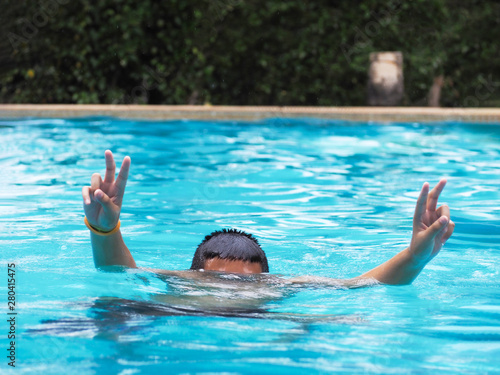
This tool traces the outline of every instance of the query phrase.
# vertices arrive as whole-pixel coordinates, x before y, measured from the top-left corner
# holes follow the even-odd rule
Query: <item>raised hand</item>
[[[447,204],[437,208],[438,199],[440,194],[446,185],[446,180],[442,179],[429,193],[429,183],[424,183],[417,202],[413,222],[413,234],[409,250],[416,264],[424,265],[437,255],[441,249],[443,244],[449,239],[453,232],[455,225],[450,219],[450,211]]]
[[[111,231],[118,224],[119,217],[131,162],[130,157],[126,156],[123,160],[119,174],[115,181],[115,171],[116,167],[112,152],[109,150],[105,150],[106,169],[104,181],[98,173],[93,174],[91,178],[91,186],[85,186],[82,190],[82,194],[85,214],[90,225],[99,230],[105,232]]]

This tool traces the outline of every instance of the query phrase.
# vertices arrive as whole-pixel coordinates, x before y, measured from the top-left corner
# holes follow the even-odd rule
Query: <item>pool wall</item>
[[[299,118],[308,117],[368,122],[440,122],[445,121],[483,123],[500,123],[500,108],[440,108],[418,107],[282,107],[264,106],[260,107],[244,106],[205,106],[183,105],[76,105],[66,104],[62,105],[14,104],[0,104],[0,118],[24,118],[28,117],[49,118],[68,118],[98,116],[110,116],[118,118],[164,120],[173,119],[214,120],[258,120],[277,117],[286,118]]]

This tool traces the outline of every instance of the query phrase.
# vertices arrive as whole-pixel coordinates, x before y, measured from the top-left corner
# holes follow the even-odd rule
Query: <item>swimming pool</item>
[[[500,366],[500,126],[451,123],[385,125],[309,119],[272,119],[259,122],[131,121],[108,118],[0,120],[0,210],[3,310],[3,321],[7,321],[7,263],[15,263],[16,297],[16,369],[10,370],[4,355],[1,373],[129,374],[168,373],[294,374],[315,373],[483,373],[497,373]],[[92,172],[104,173],[104,150],[110,148],[118,160],[130,154],[132,165],[121,217],[123,235],[139,266],[179,270],[189,268],[194,250],[208,232],[230,226],[255,234],[268,256],[271,273],[351,278],[373,268],[407,246],[411,236],[411,221],[417,194],[424,180],[434,184],[444,175],[449,181],[440,201],[449,204],[456,227],[454,236],[411,286],[379,286],[360,289],[310,288],[281,295],[271,293],[262,311],[226,316],[208,315],[167,307],[155,312],[157,297],[168,294],[203,293],[203,289],[177,279],[160,280],[145,272],[101,272],[94,268],[88,230],[84,226],[80,187],[89,183]],[[220,289],[219,299],[231,298],[231,290]],[[5,328],[1,341],[5,353],[9,343]],[[255,287],[254,294],[265,293]]]

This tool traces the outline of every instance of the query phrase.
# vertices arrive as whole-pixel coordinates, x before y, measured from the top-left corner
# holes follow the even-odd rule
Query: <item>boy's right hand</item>
[[[89,224],[93,227],[101,231],[106,232],[113,230],[116,226],[118,222],[129,171],[131,162],[130,157],[125,156],[118,176],[115,181],[115,170],[116,166],[111,150],[105,150],[106,170],[104,181],[98,173],[93,174],[91,180],[91,186],[85,186],[82,190],[82,194],[84,205],[84,211]]]

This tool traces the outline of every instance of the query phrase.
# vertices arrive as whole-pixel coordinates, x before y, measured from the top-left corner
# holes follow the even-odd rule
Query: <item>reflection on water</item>
[[[70,310],[86,310],[87,318],[42,319],[41,326],[27,330],[31,334],[46,334],[68,336],[98,337],[117,338],[117,334],[126,335],[136,331],[162,317],[184,316],[197,317],[217,317],[259,319],[294,322],[302,324],[325,323],[359,324],[364,321],[359,314],[317,314],[276,312],[269,308],[268,303],[279,302],[292,297],[301,290],[308,289],[308,285],[294,285],[289,283],[288,279],[266,274],[243,275],[212,272],[186,271],[176,275],[147,274],[137,273],[133,274],[147,286],[152,278],[157,278],[166,283],[169,292],[149,294],[147,300],[137,300],[106,296],[96,298],[90,303],[75,302],[67,304]],[[342,288],[341,283],[337,286],[333,283],[329,286],[322,286],[326,289]]]
[[[89,306],[85,306],[88,310],[88,318],[65,318],[53,320],[49,319],[41,321],[41,324],[34,328],[27,330],[27,334],[44,334],[62,336],[75,336],[105,338],[117,340],[120,335],[128,335],[134,332],[140,332],[146,326],[163,317],[181,316],[200,317],[214,317],[260,319],[286,321],[303,324],[327,323],[348,324],[360,324],[364,321],[362,317],[355,314],[350,315],[281,313],[268,311],[264,308],[260,309],[245,309],[225,308],[201,310],[193,308],[143,301],[137,301],[111,297],[99,297]],[[67,307],[81,309],[83,305]]]

